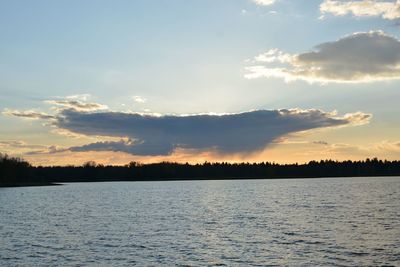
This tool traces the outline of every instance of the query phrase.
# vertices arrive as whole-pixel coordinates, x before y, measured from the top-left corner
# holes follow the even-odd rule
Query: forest
[[[0,154],[0,187],[20,186],[48,185],[75,182],[127,181],[158,181],[181,180],[240,179],[267,179],[290,178],[347,177],[378,176],[400,176],[400,161],[380,160],[376,158],[359,161],[339,161],[329,160],[313,161],[303,164],[280,164],[267,162],[253,163],[247,163],[206,162],[199,164],[164,162],[148,164],[142,164],[138,162],[131,162],[123,166],[106,165],[98,164],[92,161],[86,163],[80,166],[34,166],[21,158],[11,157],[5,154]]]

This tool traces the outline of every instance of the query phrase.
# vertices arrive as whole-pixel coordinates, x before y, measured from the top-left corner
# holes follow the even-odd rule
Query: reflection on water
[[[337,178],[329,179],[210,181],[107,183],[81,183],[50,187],[36,187],[0,189],[0,266],[35,266],[98,265],[109,266],[188,265],[197,266],[201,265],[252,266],[268,265],[327,266],[400,265],[400,178]]]

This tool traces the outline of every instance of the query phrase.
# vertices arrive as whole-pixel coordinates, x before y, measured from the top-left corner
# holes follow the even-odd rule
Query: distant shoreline
[[[0,188],[6,188],[23,187],[32,187],[49,186],[59,186],[64,185],[61,183],[16,183],[12,184],[0,184]]]
[[[380,160],[376,158],[363,161],[337,161],[329,160],[313,161],[303,164],[280,164],[268,162],[252,163],[247,162],[237,163],[220,162],[197,164],[166,162],[144,164],[133,162],[123,166],[104,165],[93,162],[88,162],[81,166],[33,166],[24,160],[0,155],[0,187],[35,186],[50,186],[64,183],[83,182],[142,181],[174,181],[197,180],[235,180],[258,179],[292,179],[315,178],[360,177],[400,176],[400,161]]]
[[[61,186],[66,184],[81,183],[98,183],[121,182],[165,182],[188,181],[221,181],[250,180],[281,180],[304,179],[320,179],[343,178],[363,178],[374,177],[379,178],[396,177],[400,177],[400,175],[383,175],[379,176],[373,175],[370,176],[364,175],[362,176],[329,176],[307,177],[279,177],[275,178],[269,177],[265,178],[253,177],[246,178],[240,177],[214,178],[216,177],[204,178],[189,178],[153,179],[128,180],[124,179],[118,180],[95,180],[67,181],[63,182],[51,183],[26,183],[4,184],[0,184],[0,188],[30,187],[51,186]]]

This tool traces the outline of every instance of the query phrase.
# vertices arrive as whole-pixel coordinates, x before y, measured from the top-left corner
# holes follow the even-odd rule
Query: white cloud
[[[373,31],[371,32],[361,32],[346,36],[336,41],[324,43],[316,46],[314,51],[297,54],[289,54],[282,52],[277,49],[272,49],[255,57],[252,66],[246,67],[246,71],[245,78],[252,79],[262,77],[272,77],[281,78],[288,82],[296,80],[303,80],[311,83],[315,82],[326,83],[330,82],[345,83],[368,82],[395,79],[400,79],[400,41],[396,38],[379,31]]]
[[[273,62],[284,63],[288,63],[292,62],[294,58],[291,54],[285,53],[282,52],[277,49],[270,49],[270,50],[255,57],[254,59],[256,62],[275,63]]]
[[[72,95],[66,96],[66,99],[74,99],[79,100],[86,101],[92,96],[89,94],[75,94],[77,95]]]
[[[320,7],[320,11],[323,15],[328,13],[332,14],[336,16],[343,16],[349,14],[359,17],[374,16],[381,16],[386,19],[392,20],[400,18],[400,1],[386,1],[368,0],[350,1],[346,1],[324,0]]]
[[[266,6],[274,4],[277,1],[275,0],[253,0],[253,2],[259,5]]]
[[[143,103],[147,102],[147,99],[143,97],[139,96],[133,96],[132,99],[137,103]]]

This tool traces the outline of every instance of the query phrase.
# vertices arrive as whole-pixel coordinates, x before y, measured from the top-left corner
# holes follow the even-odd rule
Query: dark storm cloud
[[[57,117],[56,126],[69,131],[90,136],[108,136],[126,138],[119,141],[98,142],[78,147],[69,148],[73,151],[119,151],[137,155],[169,155],[177,148],[198,149],[214,149],[221,153],[242,153],[259,151],[278,138],[296,132],[320,128],[344,126],[354,124],[363,124],[368,122],[372,115],[361,113],[354,113],[339,117],[334,113],[329,113],[314,109],[306,110],[291,109],[271,110],[260,110],[233,114],[213,115],[205,114],[182,116],[170,115],[160,116],[146,115],[134,113],[106,112],[81,112],[70,109],[61,111]]]

